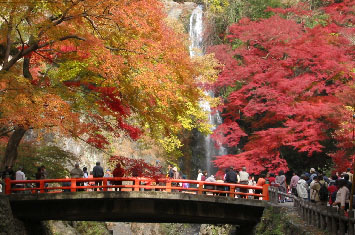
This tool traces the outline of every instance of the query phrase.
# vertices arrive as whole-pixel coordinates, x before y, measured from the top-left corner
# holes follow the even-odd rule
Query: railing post
[[[41,180],[40,183],[40,193],[45,193],[45,184],[43,180]]]
[[[321,207],[320,214],[320,228],[323,230],[327,229],[326,228],[326,215],[325,217],[322,213],[322,210],[326,209],[325,207]]]
[[[71,178],[71,186],[70,191],[72,192],[76,192],[76,186],[77,188],[76,183],[76,178]]]
[[[331,212],[331,207],[326,206],[328,207],[326,208],[327,212],[326,215],[326,221],[327,225],[326,228],[327,226],[327,231],[332,231],[332,227]]]
[[[315,208],[316,212],[316,223],[318,228],[321,228],[321,222],[322,224],[321,220],[322,220],[321,216],[322,218],[321,213],[321,208],[323,207],[317,207]]]
[[[339,217],[339,235],[344,235],[345,233],[345,223],[342,217],[344,216],[344,209],[339,209],[338,213]]]
[[[331,219],[332,229],[331,234],[337,234],[337,217],[336,219],[337,215],[337,208],[331,208]]]
[[[166,192],[171,192],[171,181],[167,181],[166,184]]]
[[[236,188],[233,184],[231,187],[230,185],[230,196],[231,198],[235,198],[235,193],[234,195],[235,189]]]
[[[307,222],[307,209],[305,207],[305,202],[303,199],[301,203],[302,207],[302,216],[303,220]]]
[[[139,189],[139,185],[140,181],[137,179],[136,178],[134,182],[135,188],[134,186],[134,191],[139,191],[140,187]]]
[[[310,225],[312,224],[312,215],[311,202],[307,201],[307,224]]]
[[[353,235],[354,233],[354,225],[352,221],[354,218],[354,210],[350,210],[348,213],[349,217],[348,218],[348,233],[349,235]]]
[[[108,191],[107,184],[108,186],[107,181],[108,183],[107,179],[104,179],[103,182],[103,191]]]
[[[269,184],[265,184],[264,186],[263,184],[263,191],[262,189],[263,198],[262,196],[263,200],[265,200],[269,201],[269,186],[270,186]]]
[[[5,178],[5,194],[7,194],[7,195],[11,194],[11,179],[9,178]]]
[[[203,188],[204,184],[202,181],[199,185],[198,190],[198,195],[202,195],[203,193]]]

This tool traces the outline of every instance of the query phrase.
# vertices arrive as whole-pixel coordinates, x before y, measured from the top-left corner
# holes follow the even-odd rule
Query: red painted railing
[[[178,192],[198,194],[227,195],[233,198],[237,195],[244,197],[253,196],[260,197],[264,200],[269,200],[268,185],[260,186],[252,186],[248,185],[201,181],[177,179],[157,179],[145,178],[123,177],[106,177],[104,178],[80,178],[58,179],[32,180],[27,180],[19,181],[8,179],[10,178],[5,179],[5,194],[18,193],[54,193],[84,191],[91,191],[95,190],[104,191],[112,191],[118,189],[121,191],[131,191],[150,190],[172,192]],[[262,191],[260,193],[245,193],[238,189],[250,189]],[[189,183],[189,188],[182,187],[183,183]],[[95,185],[95,181],[97,183],[101,182],[102,185]],[[84,182],[89,185],[84,186]],[[68,186],[63,186],[63,184],[68,184]],[[190,187],[194,185],[196,187]]]

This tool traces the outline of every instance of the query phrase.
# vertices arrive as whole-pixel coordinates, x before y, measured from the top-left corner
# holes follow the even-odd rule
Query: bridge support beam
[[[154,192],[84,192],[53,194],[39,194],[35,195],[15,194],[9,196],[12,209],[15,216],[22,220],[31,219],[40,221],[43,220],[67,220],[133,222],[172,223],[227,224],[235,224],[244,227],[251,227],[257,224],[262,215],[266,202],[258,200],[239,199],[227,197],[216,197],[204,195],[195,195],[180,193]]]

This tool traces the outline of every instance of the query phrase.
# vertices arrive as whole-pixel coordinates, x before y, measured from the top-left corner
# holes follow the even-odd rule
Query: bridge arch
[[[243,226],[252,226],[258,223],[262,215],[266,202],[259,200],[249,200],[237,198],[223,197],[216,197],[204,195],[195,195],[182,193],[160,192],[151,191],[143,192],[122,192],[103,191],[99,192],[84,192],[53,194],[10,194],[9,198],[14,216],[22,220],[68,220],[130,222],[178,223],[194,223],[225,224],[237,224]]]

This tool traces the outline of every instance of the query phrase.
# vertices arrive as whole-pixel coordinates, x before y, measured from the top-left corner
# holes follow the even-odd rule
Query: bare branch
[[[8,20],[7,27],[7,40],[6,44],[5,55],[3,61],[3,67],[5,67],[8,63],[9,58],[12,44],[11,35],[13,28],[13,19],[14,9],[12,9],[9,15],[10,15],[9,22]]]

